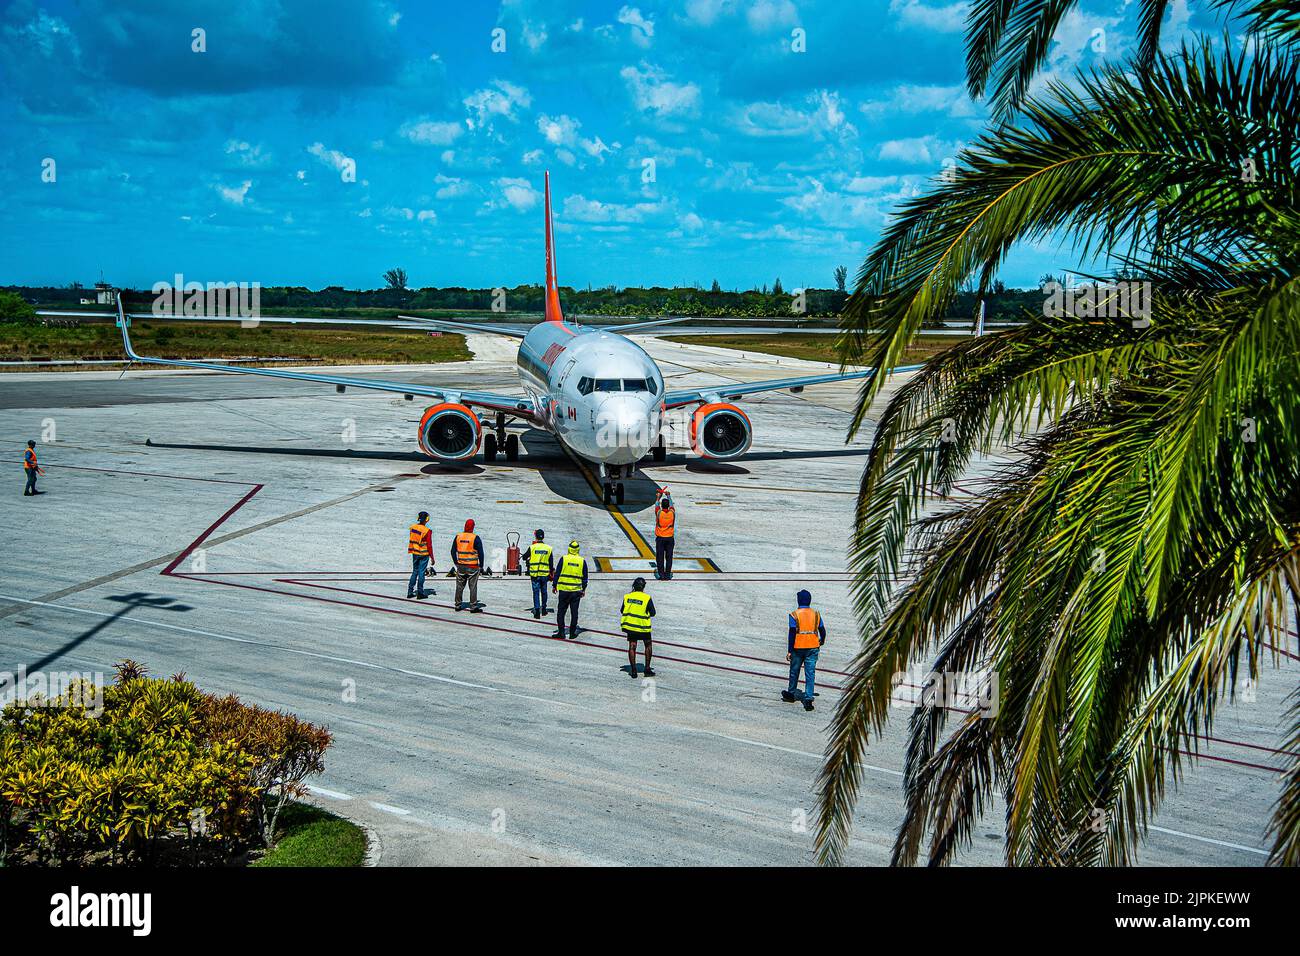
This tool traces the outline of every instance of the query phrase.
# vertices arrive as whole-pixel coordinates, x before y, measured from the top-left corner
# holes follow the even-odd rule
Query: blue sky
[[[541,175],[552,171],[560,283],[577,286],[720,283],[745,289],[781,277],[784,287],[832,286],[834,266],[858,267],[896,202],[922,188],[983,128],[986,111],[963,91],[963,4],[931,0],[690,0],[631,3],[319,0],[76,0],[16,0],[0,13],[0,156],[3,168],[0,283],[63,284],[77,279],[146,287],[180,272],[189,280],[375,288],[385,268],[403,266],[413,286],[509,286],[543,277]],[[1064,73],[1132,49],[1135,13],[1133,0],[1099,0],[1067,18],[1057,36],[1049,72]],[[1076,265],[1069,252],[1046,245],[1016,249],[1001,276],[1009,286],[1034,286],[1042,273]],[[1199,24],[1183,0],[1174,0],[1166,26],[1171,41]],[[204,30],[205,52],[194,52],[193,30]]]

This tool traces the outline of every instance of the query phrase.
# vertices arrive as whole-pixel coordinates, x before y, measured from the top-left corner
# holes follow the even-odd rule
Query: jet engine
[[[481,423],[472,410],[464,405],[456,403],[442,403],[430,407],[424,412],[419,425],[418,441],[422,452],[432,458],[445,461],[457,461],[473,457],[478,451],[482,437]]]
[[[692,448],[700,456],[712,459],[728,459],[740,456],[748,450],[752,441],[752,428],[748,417],[736,406],[724,403],[702,404],[695,412],[689,427],[689,435]]]

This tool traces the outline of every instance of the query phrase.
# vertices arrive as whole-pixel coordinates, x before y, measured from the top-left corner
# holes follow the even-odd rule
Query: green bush
[[[4,291],[0,291],[0,322],[13,322],[18,321],[31,322],[36,320],[36,313],[34,307],[18,294]]]
[[[329,732],[288,715],[244,704],[232,696],[216,698],[179,676],[166,680],[147,677],[142,667],[127,660],[97,703],[93,695],[72,687],[54,701],[17,701],[0,712],[0,862],[27,862],[62,865],[92,862],[155,863],[161,849],[186,851],[191,861],[227,859],[252,846],[273,841],[278,813],[286,800],[303,792],[302,779],[323,769],[323,754],[331,740]],[[98,715],[86,705],[101,704]]]

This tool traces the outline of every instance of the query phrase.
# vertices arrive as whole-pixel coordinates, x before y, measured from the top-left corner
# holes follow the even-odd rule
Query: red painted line
[[[186,548],[160,574],[164,576],[173,576],[174,569],[182,562],[196,549],[219,527],[258,493],[265,486],[257,483],[253,488],[202,533]]]
[[[489,631],[617,652],[621,654],[626,653],[626,647],[612,647],[580,640],[562,640],[546,636],[492,625],[471,620],[461,620],[366,604],[235,582],[212,580],[202,576],[177,572],[174,577],[212,584],[292,597],[340,606],[426,620]],[[660,655],[656,655],[655,659],[711,669],[786,681],[789,674],[773,674]],[[842,690],[841,686],[830,684],[818,684],[829,689]]]
[[[316,588],[422,606],[434,606],[453,610],[452,605],[438,602],[418,602],[414,599],[355,589],[335,587],[331,584],[317,583],[295,578],[275,578],[275,582]],[[759,663],[784,666],[784,662],[696,645],[672,642],[654,638],[653,642],[655,647],[665,646],[706,653]],[[526,623],[536,623],[533,618],[493,612],[480,612],[495,618]],[[589,628],[584,628],[584,632],[624,639],[623,633]],[[844,677],[851,676],[845,672],[819,667],[818,672]]]
[[[166,478],[178,480],[245,485],[253,485],[253,482],[212,478],[207,478],[135,471],[127,469],[98,468],[83,466],[75,466],[63,464],[54,464],[49,467],[105,473],[125,474],[135,476]]]
[[[1227,763],[1239,766],[1267,771],[1280,774],[1284,772],[1282,769],[1275,767],[1242,761],[1231,758],[1214,756],[1206,754],[1202,754],[1183,750],[1178,750],[1175,752],[1191,757],[1198,760],[1202,759]]]

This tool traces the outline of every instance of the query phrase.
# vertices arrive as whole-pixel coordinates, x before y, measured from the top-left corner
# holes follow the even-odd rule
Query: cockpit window
[[[577,387],[580,394],[585,395],[589,395],[593,389],[593,379],[589,377],[582,377],[579,382]]]
[[[598,392],[617,392],[622,390],[622,383],[620,379],[597,379],[595,382],[595,390]]]
[[[627,392],[648,392],[652,390],[649,382],[645,379],[623,379],[623,390]]]

